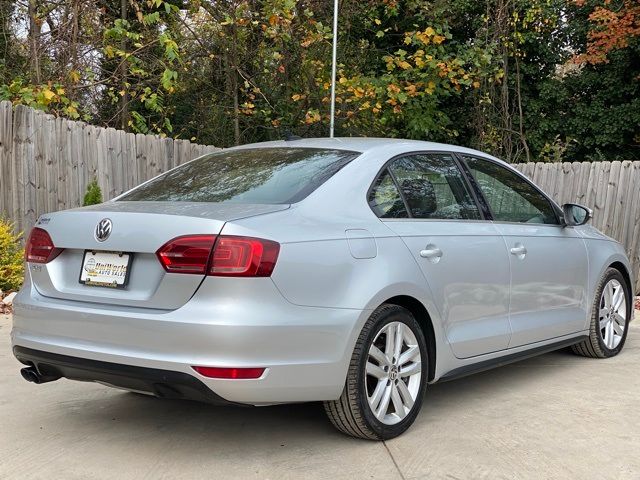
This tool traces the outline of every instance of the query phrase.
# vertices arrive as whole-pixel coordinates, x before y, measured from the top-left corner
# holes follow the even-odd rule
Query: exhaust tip
[[[26,381],[38,384],[39,383],[38,376],[39,376],[37,372],[34,367],[28,367],[20,369],[20,372],[22,376]]]
[[[61,377],[56,376],[46,375],[41,375],[34,366],[29,367],[25,367],[20,370],[21,375],[26,381],[37,384],[41,384],[57,380]]]

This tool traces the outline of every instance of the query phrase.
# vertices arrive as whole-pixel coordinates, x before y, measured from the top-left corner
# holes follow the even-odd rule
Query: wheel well
[[[401,295],[388,299],[383,303],[397,305],[405,308],[411,312],[421,326],[426,339],[429,358],[428,367],[429,365],[428,377],[428,381],[432,381],[435,375],[436,357],[436,348],[435,335],[430,315],[427,310],[421,302],[413,297]]]
[[[625,266],[620,262],[615,262],[608,268],[613,268],[619,271],[624,278],[628,286],[629,292],[633,302],[634,293],[635,286],[631,284],[630,276]]]

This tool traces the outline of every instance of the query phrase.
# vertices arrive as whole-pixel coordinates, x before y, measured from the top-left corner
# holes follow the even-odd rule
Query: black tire
[[[364,325],[356,343],[348,371],[344,389],[340,398],[334,401],[324,401],[324,407],[327,415],[335,427],[342,432],[353,437],[372,440],[384,440],[393,438],[401,434],[409,428],[419,413],[427,384],[428,364],[427,348],[423,332],[417,321],[407,309],[396,305],[384,304],[375,310]],[[370,347],[376,336],[384,326],[392,322],[401,322],[411,330],[415,336],[419,347],[421,358],[421,380],[418,392],[412,408],[400,422],[389,426],[377,419],[371,409],[367,397],[365,369]]]
[[[571,347],[574,353],[581,356],[593,358],[609,358],[618,354],[622,349],[625,343],[629,327],[629,321],[631,317],[633,305],[633,299],[630,293],[630,288],[626,280],[619,270],[612,268],[608,268],[602,278],[596,289],[595,296],[593,301],[589,335],[588,339]],[[624,331],[620,342],[615,348],[611,349],[606,346],[600,328],[599,313],[602,294],[606,284],[613,279],[617,280],[622,285],[626,302],[626,321]]]

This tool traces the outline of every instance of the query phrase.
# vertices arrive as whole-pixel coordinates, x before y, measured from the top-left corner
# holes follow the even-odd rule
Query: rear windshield
[[[260,148],[223,151],[217,152],[200,158],[166,173],[122,196],[119,201],[173,201],[196,202],[226,202],[264,204],[285,204],[298,202],[307,196],[359,154],[349,151],[309,148]]]

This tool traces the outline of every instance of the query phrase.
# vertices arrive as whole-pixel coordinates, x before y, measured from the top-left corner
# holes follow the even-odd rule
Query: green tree
[[[99,204],[103,202],[102,193],[96,179],[94,179],[88,184],[87,189],[83,201],[83,206],[87,206]]]
[[[619,158],[638,158],[638,84],[640,80],[637,1],[619,0],[343,0],[340,5],[339,74],[336,135],[380,135],[436,140],[476,147],[511,161]],[[333,2],[318,0],[75,0],[0,0],[0,98],[95,124],[137,132],[170,135],[219,146],[282,138],[289,133],[307,137],[324,136],[328,133]]]
[[[606,61],[602,61],[602,52],[596,54],[591,45],[592,33],[594,28],[593,14],[603,3],[599,1],[569,3],[564,14],[567,43],[572,46],[569,56],[562,57],[553,73],[536,80],[537,93],[529,97],[526,107],[527,125],[532,146],[537,155],[555,143],[561,145],[564,151],[563,160],[570,161],[599,160],[631,160],[640,159],[640,64],[640,44],[638,40],[628,41],[624,47],[618,46],[607,51]]]

